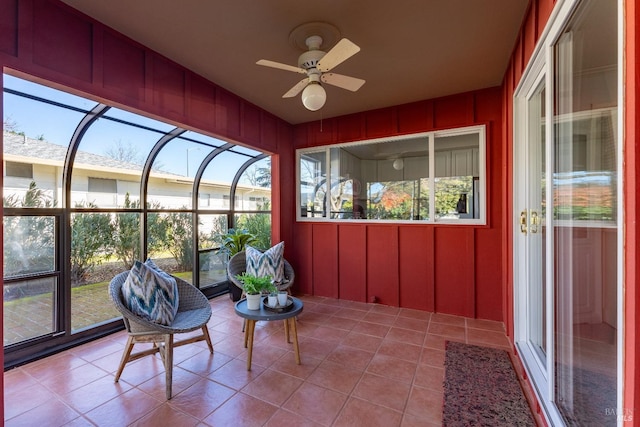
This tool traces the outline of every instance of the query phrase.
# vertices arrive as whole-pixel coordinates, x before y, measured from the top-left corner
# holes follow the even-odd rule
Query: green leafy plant
[[[166,240],[167,248],[178,264],[178,268],[182,271],[189,271],[193,266],[193,217],[191,213],[185,212],[172,212],[167,215],[164,220],[166,231]]]
[[[140,258],[140,214],[136,212],[117,213],[114,217],[113,245],[116,258],[121,261],[126,269],[131,269],[135,261]],[[125,193],[124,209],[139,209],[140,205],[139,201],[130,199],[130,193]]]
[[[4,230],[4,277],[51,270],[55,264],[55,247],[56,243],[55,226],[55,220],[53,216],[42,215],[26,216],[5,216],[3,220]],[[25,207],[34,208],[49,208],[56,207],[56,203],[46,191],[38,188],[36,183],[32,181],[24,197],[14,194],[2,198],[4,207],[17,208]]]
[[[245,293],[251,295],[261,294],[263,292],[276,292],[277,290],[276,286],[272,282],[272,278],[268,276],[264,276],[260,277],[244,272],[241,274],[236,275],[236,278],[242,282]]]
[[[243,229],[229,229],[227,233],[223,236],[222,245],[220,252],[225,253],[230,257],[237,253],[245,250],[246,246],[256,242],[256,236]]]
[[[262,250],[268,249],[271,245],[271,216],[269,212],[265,213],[264,211],[270,211],[270,204],[266,202],[263,204],[259,204],[255,213],[245,213],[236,217],[236,221],[237,227],[247,231],[250,234],[254,235],[255,241],[250,244],[252,246]]]
[[[112,249],[112,237],[114,230],[109,213],[102,213],[82,212],[71,215],[71,251],[70,255],[71,269],[71,280],[72,284],[80,284],[85,283],[94,268],[108,258]],[[97,209],[96,205],[92,203],[78,203],[75,207],[82,207],[86,208]]]

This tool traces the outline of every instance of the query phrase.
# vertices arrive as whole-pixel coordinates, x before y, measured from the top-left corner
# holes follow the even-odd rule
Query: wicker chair
[[[243,290],[243,283],[237,279],[236,276],[246,271],[246,254],[244,250],[232,256],[227,265],[227,273],[229,281],[242,290]],[[290,291],[295,279],[295,273],[292,267],[288,261],[284,260],[284,271],[285,281],[281,284],[277,285],[278,289],[282,291],[286,290],[287,292],[291,293]]]
[[[179,304],[178,311],[171,325],[167,326],[151,322],[131,312],[123,302],[121,288],[130,272],[126,271],[115,276],[111,281],[109,287],[109,294],[116,308],[123,316],[125,327],[128,333],[128,340],[119,367],[115,376],[115,383],[119,380],[125,366],[129,362],[151,354],[160,353],[165,367],[166,385],[166,399],[172,399],[173,348],[198,341],[206,341],[211,353],[213,353],[213,348],[207,327],[212,312],[208,300],[200,290],[183,280],[175,277],[178,286]],[[195,331],[201,329],[201,334],[191,336],[179,341],[174,341],[174,335]],[[153,348],[133,353],[133,348],[136,343],[153,343]]]

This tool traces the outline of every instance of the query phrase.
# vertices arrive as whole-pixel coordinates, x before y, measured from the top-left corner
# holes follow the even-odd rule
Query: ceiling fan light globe
[[[326,92],[323,87],[319,84],[311,83],[305,88],[302,93],[302,100],[303,104],[308,110],[312,111],[316,111],[323,107],[326,101]]]

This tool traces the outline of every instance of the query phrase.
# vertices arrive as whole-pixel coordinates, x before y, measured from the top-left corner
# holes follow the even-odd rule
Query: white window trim
[[[487,225],[487,184],[486,157],[487,153],[486,138],[486,125],[482,124],[450,129],[426,132],[397,136],[364,140],[306,148],[296,150],[296,220],[300,222],[318,222],[359,223],[406,224],[423,225],[428,224],[435,225]],[[300,162],[302,157],[308,153],[318,154],[324,151],[326,158],[326,177],[332,177],[330,154],[330,148],[398,141],[416,138],[427,138],[429,143],[429,204],[430,208],[429,219],[419,220],[388,220],[366,219],[339,219],[323,217],[306,217],[302,216],[299,208],[301,204],[301,194],[300,190],[301,180]],[[474,134],[478,134],[479,146],[478,160],[479,186],[479,218],[465,219],[435,219],[435,213],[435,164],[435,139],[439,137],[447,137],[461,135]],[[327,193],[330,179],[324,185]]]

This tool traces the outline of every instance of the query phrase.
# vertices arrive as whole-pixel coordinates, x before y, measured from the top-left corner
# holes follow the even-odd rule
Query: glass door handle
[[[531,211],[530,218],[530,225],[529,230],[530,228],[530,233],[533,234],[538,233],[539,229],[538,227],[540,223],[540,218],[537,212],[538,211]]]

